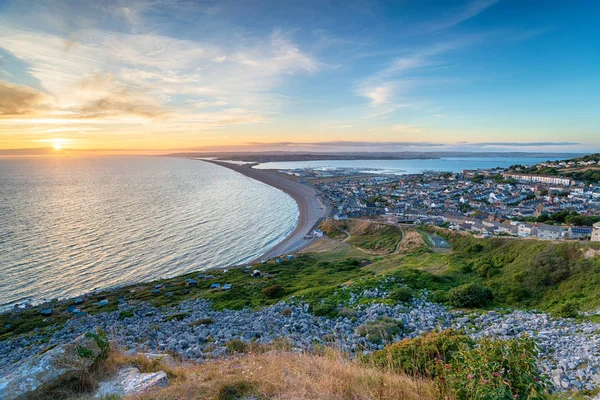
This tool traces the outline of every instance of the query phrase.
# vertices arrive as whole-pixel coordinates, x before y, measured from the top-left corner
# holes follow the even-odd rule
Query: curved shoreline
[[[290,232],[286,238],[260,256],[255,260],[266,260],[278,256],[291,253],[299,250],[309,244],[311,240],[305,238],[320,222],[326,215],[326,208],[322,203],[315,190],[311,187],[275,173],[252,168],[248,163],[242,165],[212,160],[202,159],[195,159],[195,160],[207,162],[230,169],[243,175],[261,182],[280,190],[286,193],[296,201],[299,210],[298,221],[295,228]]]

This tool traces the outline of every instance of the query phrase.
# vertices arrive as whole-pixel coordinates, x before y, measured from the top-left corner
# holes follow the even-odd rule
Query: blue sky
[[[600,151],[600,30],[596,19],[600,12],[600,3],[589,1],[535,1],[487,0],[436,1],[181,1],[171,0],[88,2],[36,1],[0,1],[0,148],[42,147],[57,143],[81,148],[180,149],[309,149],[529,151]]]

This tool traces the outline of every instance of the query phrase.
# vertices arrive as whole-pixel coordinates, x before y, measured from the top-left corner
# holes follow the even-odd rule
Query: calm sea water
[[[325,170],[339,168],[349,168],[358,169],[363,172],[398,174],[414,174],[426,171],[438,171],[459,172],[465,169],[489,169],[499,167],[505,168],[515,164],[532,165],[548,160],[548,158],[522,157],[510,158],[468,157],[449,157],[445,158],[428,160],[336,160],[314,161],[280,162],[263,163],[255,168],[264,169],[290,169],[309,168]]]
[[[289,196],[280,191],[227,169],[200,161],[170,158],[93,158],[83,159],[53,158],[49,159],[0,159],[0,305],[7,306],[27,300],[36,301],[58,297],[74,296],[86,291],[180,274],[191,271],[242,263],[257,257],[283,239],[296,226],[298,207]]]

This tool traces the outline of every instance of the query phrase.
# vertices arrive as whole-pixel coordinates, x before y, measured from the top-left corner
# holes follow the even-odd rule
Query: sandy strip
[[[249,165],[239,165],[231,163],[202,159],[201,161],[209,162],[232,170],[276,188],[283,191],[292,197],[296,201],[299,211],[298,221],[294,230],[281,242],[261,256],[258,260],[264,260],[281,255],[292,253],[308,245],[312,241],[303,238],[317,227],[321,219],[326,217],[326,207],[323,205],[316,192],[311,186],[300,183],[292,179],[276,173],[263,170],[258,170],[253,168]]]

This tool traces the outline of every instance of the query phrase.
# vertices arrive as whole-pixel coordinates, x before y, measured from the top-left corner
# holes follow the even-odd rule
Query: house
[[[561,239],[564,234],[564,230],[562,227],[543,224],[539,224],[537,227],[537,236],[539,239],[552,240]]]
[[[42,309],[40,312],[41,315],[44,316],[50,316],[52,313],[52,309]]]
[[[252,276],[255,277],[259,277],[261,276],[261,272],[259,270],[255,269],[252,273]]]
[[[221,287],[222,286],[218,283],[213,283],[212,285],[211,283],[210,289],[220,289]]]
[[[576,239],[585,238],[591,236],[593,229],[592,227],[584,226],[573,226],[568,228],[568,237],[571,239]]]
[[[518,236],[521,237],[525,237],[536,236],[537,234],[537,229],[534,225],[530,224],[519,224],[518,227]]]
[[[231,290],[232,288],[232,284],[224,284],[221,290],[224,291]]]
[[[600,222],[595,224],[594,223],[593,230],[591,237],[591,241],[598,242],[600,242]]]

